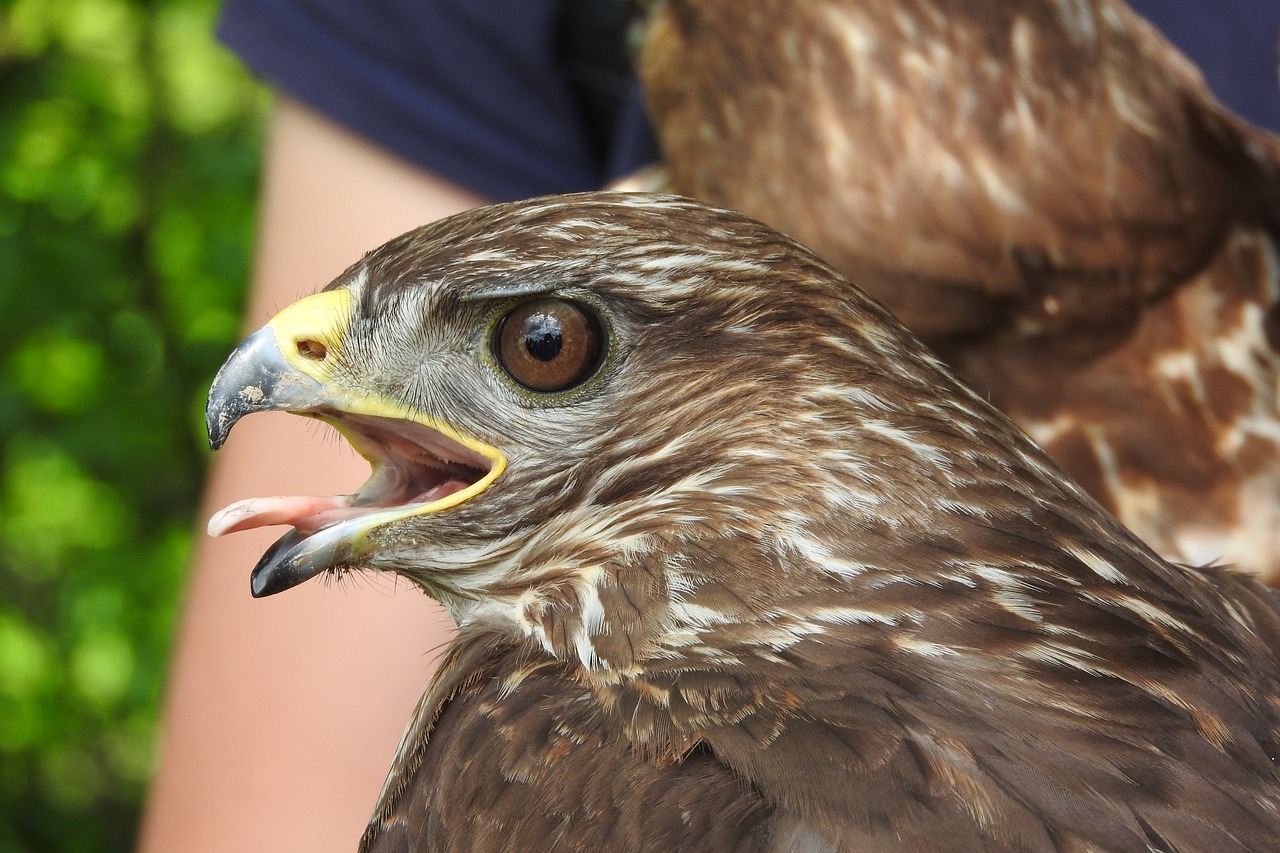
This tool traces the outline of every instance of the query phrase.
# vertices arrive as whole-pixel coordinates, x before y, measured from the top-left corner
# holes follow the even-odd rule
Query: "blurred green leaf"
[[[19,698],[32,695],[40,690],[47,681],[49,673],[49,654],[44,640],[35,629],[16,615],[8,614],[0,616],[0,691],[9,696]]]
[[[40,330],[19,344],[11,363],[11,368],[18,387],[36,406],[51,412],[66,414],[86,411],[96,403],[102,388],[105,366],[102,350],[96,343],[65,330]]]
[[[193,531],[193,515],[208,454],[194,408],[215,368],[236,338],[249,250],[264,92],[210,36],[218,0],[10,0],[0,4],[0,362],[0,607],[0,851],[131,851],[153,750],[159,699]]]
[[[3,486],[0,492],[0,543],[12,558],[15,571],[33,576],[48,576],[58,571],[77,550],[117,548],[131,533],[133,525],[127,505],[116,490],[87,476],[68,455],[52,443],[29,439],[11,441],[3,473]]]
[[[72,651],[70,666],[71,675],[77,691],[89,704],[100,710],[105,710],[119,701],[124,695],[134,671],[135,661],[132,645],[123,635],[115,630],[98,631],[83,638]]]

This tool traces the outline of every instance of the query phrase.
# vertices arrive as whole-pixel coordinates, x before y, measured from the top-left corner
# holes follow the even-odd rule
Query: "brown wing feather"
[[[785,229],[887,304],[907,325],[934,344],[1004,326],[1122,326],[1150,296],[1166,291],[1200,266],[1219,240],[1223,221],[1239,215],[1256,192],[1235,168],[1232,133],[1214,116],[1213,101],[1194,67],[1122,3],[1105,0],[1069,4],[1032,0],[940,4],[932,0],[818,0],[802,3],[766,0],[743,6],[730,0],[669,0],[651,22],[639,65],[676,191],[739,209]],[[1057,296],[1056,312],[1047,316],[1042,303]]]

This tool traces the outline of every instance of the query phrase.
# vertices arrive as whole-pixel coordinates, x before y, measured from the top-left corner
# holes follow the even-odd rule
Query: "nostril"
[[[324,360],[327,355],[327,347],[323,342],[312,339],[300,339],[296,341],[296,347],[299,354],[304,358],[317,361]]]

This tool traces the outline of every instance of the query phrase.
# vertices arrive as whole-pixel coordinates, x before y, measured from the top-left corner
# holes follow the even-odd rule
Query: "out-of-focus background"
[[[158,704],[192,537],[194,509],[207,459],[201,415],[208,380],[236,338],[249,256],[259,131],[266,96],[211,36],[217,0],[4,0],[0,5],[0,851],[111,851],[131,849],[155,745]]]

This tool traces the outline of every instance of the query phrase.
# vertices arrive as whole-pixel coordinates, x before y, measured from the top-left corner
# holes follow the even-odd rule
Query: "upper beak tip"
[[[280,409],[289,410],[292,401],[287,393],[282,393],[281,378],[292,371],[292,367],[281,354],[269,325],[247,338],[236,347],[214,377],[208,394],[205,412],[205,424],[211,450],[216,451],[222,447],[233,427],[243,416],[256,412]],[[294,389],[297,383],[284,383],[288,389]]]

